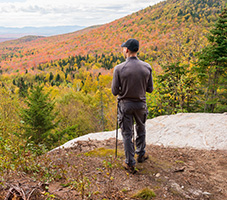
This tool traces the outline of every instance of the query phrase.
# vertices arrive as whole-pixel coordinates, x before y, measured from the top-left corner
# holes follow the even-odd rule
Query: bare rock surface
[[[146,132],[147,130],[146,140],[147,144],[160,145],[167,147],[186,147],[198,149],[215,150],[219,149],[222,150],[227,150],[227,113],[220,114],[200,113],[180,113],[175,115],[166,115],[147,120],[146,125]],[[59,147],[69,148],[74,146],[77,141],[98,140],[104,140],[116,137],[116,130],[106,132],[92,133],[76,138]],[[118,135],[118,139],[122,140],[121,132],[119,128]]]

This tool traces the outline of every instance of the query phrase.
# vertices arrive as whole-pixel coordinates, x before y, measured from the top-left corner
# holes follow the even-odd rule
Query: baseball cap
[[[137,52],[139,49],[139,41],[135,39],[130,39],[128,40],[121,45],[121,47],[127,47],[130,51]]]

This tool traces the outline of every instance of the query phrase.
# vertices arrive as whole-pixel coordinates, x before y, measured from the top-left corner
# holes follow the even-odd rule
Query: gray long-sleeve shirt
[[[118,95],[119,100],[125,99],[133,101],[146,101],[146,95],[145,97],[146,92],[152,93],[153,89],[153,84],[152,71],[151,66],[147,63],[140,60],[136,57],[130,57],[125,60],[126,61],[116,66],[114,70],[112,85],[112,92],[114,96]]]

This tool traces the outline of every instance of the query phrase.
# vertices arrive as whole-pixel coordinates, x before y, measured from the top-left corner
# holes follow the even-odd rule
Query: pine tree
[[[53,141],[53,136],[52,138],[51,130],[55,128],[56,127],[58,123],[54,123],[57,113],[53,113],[55,102],[51,101],[52,100],[48,97],[50,93],[44,94],[43,89],[43,87],[39,86],[35,86],[31,91],[30,95],[27,96],[27,100],[25,102],[27,106],[27,108],[22,109],[21,112],[21,117],[24,123],[25,136],[28,140],[33,142],[36,144],[44,144],[48,147],[50,147],[50,145]]]
[[[25,97],[27,95],[27,91],[28,87],[25,82],[22,76],[18,81],[17,85],[19,88],[19,96],[21,97]]]
[[[52,72],[50,72],[49,81],[50,83],[52,81],[54,77]]]
[[[207,37],[209,44],[207,47],[203,48],[201,52],[198,53],[198,65],[195,70],[197,71],[201,82],[204,88],[205,98],[205,103],[204,110],[205,112],[226,111],[227,107],[226,103],[227,101],[227,42],[227,9],[225,8],[219,16],[217,21]]]

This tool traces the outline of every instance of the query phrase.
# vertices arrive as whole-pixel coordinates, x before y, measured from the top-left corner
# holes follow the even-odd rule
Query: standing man
[[[151,66],[147,63],[142,61],[137,58],[137,53],[139,49],[139,44],[138,40],[134,39],[130,39],[122,44],[124,57],[126,58],[126,61],[116,66],[114,70],[112,85],[112,92],[114,96],[118,95],[118,118],[120,127],[122,131],[123,140],[125,153],[125,161],[123,164],[124,168],[132,173],[135,173],[135,166],[136,162],[134,157],[135,153],[138,155],[137,162],[143,162],[148,159],[148,155],[145,151],[146,142],[145,139],[146,135],[145,124],[148,113],[146,103],[146,92],[152,93],[153,89],[153,84],[152,71]],[[136,130],[137,134],[136,139],[136,152],[132,141],[133,133],[133,129],[134,119],[136,123]]]

